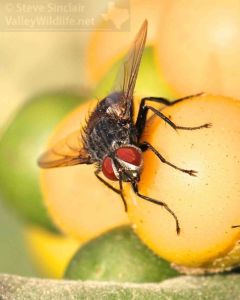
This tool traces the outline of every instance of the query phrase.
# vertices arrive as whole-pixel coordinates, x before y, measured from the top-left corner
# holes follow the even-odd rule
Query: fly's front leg
[[[176,226],[176,231],[178,235],[180,232],[180,228],[178,219],[174,212],[169,208],[167,204],[163,202],[149,197],[141,194],[138,190],[138,187],[136,183],[132,183],[132,186],[133,190],[137,196],[149,202],[162,206],[172,215],[175,220]]]
[[[123,191],[122,180],[120,177],[119,182],[120,192],[121,198],[124,204],[125,212],[129,211],[128,210],[127,203],[124,196]]]
[[[109,183],[102,178],[99,174],[101,171],[100,169],[97,169],[94,174],[95,174],[95,175],[98,179],[100,181],[106,186],[116,193],[120,195],[123,202],[125,211],[127,212],[127,204],[123,194],[122,180],[120,178],[119,182],[120,190],[119,190],[114,187]]]
[[[140,147],[143,152],[149,149],[150,150],[161,160],[161,162],[166,164],[182,172],[189,174],[191,176],[196,176],[197,172],[197,171],[180,168],[166,160],[152,145],[147,142],[145,142],[141,144]]]
[[[94,173],[95,175],[98,179],[100,181],[106,186],[116,193],[119,194],[121,194],[121,191],[112,186],[111,184],[106,181],[101,177],[100,177],[99,173],[102,171],[99,169],[97,169]]]

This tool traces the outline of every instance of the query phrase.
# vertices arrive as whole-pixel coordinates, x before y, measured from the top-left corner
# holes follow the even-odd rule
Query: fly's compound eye
[[[137,167],[140,167],[142,164],[142,154],[141,150],[139,150],[133,147],[123,147],[116,150],[116,156],[121,160],[129,164],[133,165]]]
[[[115,181],[119,180],[118,179],[114,171],[113,162],[111,158],[107,156],[107,157],[104,158],[102,166],[102,171],[105,176],[106,177],[111,180]]]

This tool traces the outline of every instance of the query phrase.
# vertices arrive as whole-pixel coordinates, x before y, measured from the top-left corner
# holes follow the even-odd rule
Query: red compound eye
[[[112,162],[111,158],[107,156],[103,161],[102,167],[102,171],[105,176],[109,179],[114,181],[118,180],[115,174],[113,169]]]
[[[116,150],[116,154],[118,158],[126,162],[136,166],[140,166],[142,161],[142,153],[136,149],[132,147],[123,147]]]

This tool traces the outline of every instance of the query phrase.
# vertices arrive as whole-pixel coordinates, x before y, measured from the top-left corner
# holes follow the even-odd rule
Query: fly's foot
[[[197,174],[198,172],[194,170],[192,170],[180,169],[181,171],[190,175],[191,176],[197,177]]]
[[[185,173],[187,173],[191,176],[197,177],[197,174],[198,172],[194,170],[187,170],[187,172]]]
[[[203,128],[211,128],[212,127],[212,123],[207,123],[203,125]]]

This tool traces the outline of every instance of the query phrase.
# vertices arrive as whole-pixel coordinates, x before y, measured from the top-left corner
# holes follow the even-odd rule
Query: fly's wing
[[[83,144],[81,134],[79,130],[72,133],[65,138],[61,140],[41,156],[38,161],[39,166],[43,168],[51,168],[67,166],[71,166],[79,164],[91,164],[90,156],[87,151],[83,148]]]
[[[118,112],[119,117],[123,119],[131,119],[133,115],[133,98],[134,90],[141,60],[145,45],[146,41],[148,23],[146,19],[142,25],[135,39],[131,48],[125,58],[123,64],[116,82],[114,86],[114,90],[118,92],[118,97],[119,99],[115,105],[114,110]]]
[[[132,99],[136,82],[137,77],[140,64],[145,45],[146,41],[147,33],[147,28],[148,24],[146,19],[140,29],[134,41],[133,45],[128,54],[124,63],[124,67],[123,72],[124,72],[123,79],[123,84],[122,89],[124,96],[125,99]]]

